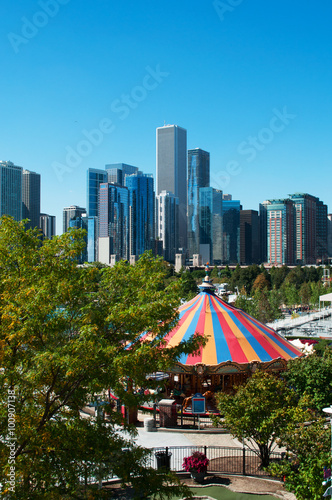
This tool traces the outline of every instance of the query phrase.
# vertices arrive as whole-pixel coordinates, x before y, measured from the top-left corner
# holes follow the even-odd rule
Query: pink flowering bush
[[[204,453],[198,452],[200,451],[195,451],[191,456],[187,457],[184,458],[184,463],[183,461],[182,467],[188,472],[195,470],[198,472],[206,472],[209,461]]]

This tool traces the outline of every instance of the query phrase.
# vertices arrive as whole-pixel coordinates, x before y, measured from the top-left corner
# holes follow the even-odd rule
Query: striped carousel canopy
[[[200,293],[190,301],[182,305],[179,309],[179,321],[176,327],[165,336],[166,346],[172,347],[179,344],[182,340],[186,340],[195,333],[208,337],[207,343],[198,353],[187,355],[183,354],[179,361],[183,365],[195,365],[199,363],[206,365],[217,365],[231,361],[240,364],[247,364],[253,362],[265,363],[278,359],[288,360],[302,355],[302,352],[278,334],[272,329],[261,323],[243,311],[225,302],[215,294],[209,279],[207,275],[200,287]],[[145,334],[141,340],[149,340],[149,334]]]

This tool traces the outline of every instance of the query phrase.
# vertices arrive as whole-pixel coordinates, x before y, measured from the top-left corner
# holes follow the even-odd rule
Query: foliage
[[[330,464],[330,433],[326,425],[325,419],[316,416],[313,412],[308,409],[309,397],[302,399],[296,407],[287,409],[287,425],[281,434],[280,444],[286,447],[287,451],[286,459],[280,463],[275,463],[271,465],[269,469],[274,475],[285,478],[285,486],[287,490],[293,492],[298,500],[319,500],[328,486],[322,486],[323,474],[323,467]]]
[[[331,405],[332,395],[332,350],[327,346],[322,357],[317,352],[304,357],[296,358],[288,363],[288,368],[283,375],[288,384],[297,394],[299,398],[306,394],[310,395],[310,407],[319,411],[326,406]]]
[[[176,325],[179,300],[179,284],[173,283],[165,289],[165,267],[162,261],[145,253],[134,267],[122,261],[112,268],[100,268],[95,266],[77,267],[76,261],[84,245],[81,230],[75,230],[41,244],[37,231],[25,231],[23,223],[17,223],[5,216],[0,222],[0,417],[0,479],[9,498],[81,498],[88,493],[100,497],[100,493],[81,483],[80,478],[92,476],[103,478],[112,472],[119,475],[125,483],[139,484],[146,473],[148,451],[132,445],[133,429],[105,404],[105,408],[110,414],[109,422],[82,418],[80,411],[88,402],[111,387],[127,407],[136,407],[144,396],[133,393],[133,386],[147,386],[146,374],[159,370],[165,370],[177,360],[181,352],[191,352],[198,347],[198,340],[192,340],[174,348],[163,349],[163,336]],[[8,456],[8,400],[8,394],[15,394],[15,464],[16,486],[15,492],[8,492],[7,474],[9,469]],[[152,489],[145,478],[145,490],[163,492],[162,483],[166,477],[156,475]],[[142,342],[140,338],[143,331],[151,331],[151,342]],[[128,439],[118,432],[119,424],[130,433]],[[126,460],[122,451],[124,447],[131,449]]]
[[[187,457],[185,457],[183,462],[182,467],[183,468],[188,472],[192,470],[196,470],[198,472],[205,472],[207,469],[208,464],[209,466],[209,461],[204,453],[198,452],[200,451],[195,451],[191,456]]]
[[[196,295],[197,295],[199,291],[197,285],[196,281],[193,275],[194,274],[189,271],[185,271],[181,273],[180,280],[180,287],[181,287],[180,291],[181,297],[183,300],[188,301]]]
[[[262,273],[258,275],[253,284],[252,289],[255,294],[256,291],[260,291],[261,292],[270,288],[270,284],[264,273]]]
[[[235,395],[229,395],[222,392],[216,396],[218,409],[224,417],[224,424],[231,434],[240,440],[246,439],[250,447],[260,456],[262,468],[268,465],[270,455],[276,445],[276,442],[286,424],[285,416],[287,407],[292,407],[295,403],[295,399],[292,391],[288,388],[282,380],[273,375],[266,372],[256,371],[244,386],[237,387]]]

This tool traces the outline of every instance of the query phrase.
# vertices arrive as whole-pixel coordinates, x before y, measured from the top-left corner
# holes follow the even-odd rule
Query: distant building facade
[[[72,205],[72,206],[64,208],[63,211],[63,232],[66,232],[70,226],[70,224],[69,224],[71,220],[86,214],[86,209],[78,206]]]
[[[29,219],[30,221],[26,227],[29,228],[34,228],[39,227],[40,219],[40,207],[41,189],[40,174],[26,170],[23,170],[22,179],[22,219]]]
[[[226,195],[227,199],[226,200],[224,194],[222,206],[223,214],[223,263],[228,264],[235,264],[240,262],[240,215],[241,205],[239,200],[233,200],[228,198],[231,195]]]
[[[158,195],[163,191],[172,192],[179,200],[179,228],[178,233],[179,239],[177,247],[187,248],[187,130],[176,125],[166,125],[156,129],[156,194]]]
[[[259,220],[259,216],[257,211],[253,210],[240,210],[240,264],[243,265],[260,264],[260,241]]]
[[[187,195],[188,233],[188,237],[187,241],[189,257],[192,258],[193,255],[199,253],[199,247],[200,243],[199,234],[199,189],[202,188],[209,187],[210,183],[210,154],[199,148],[188,150],[188,191]]]
[[[223,260],[223,206],[222,191],[209,187],[199,188],[199,252],[196,252],[202,256],[204,264],[208,262],[212,264],[220,265]]]
[[[295,259],[296,240],[295,231],[295,211],[293,201],[288,199],[269,200],[270,204],[266,206],[267,212],[267,236],[268,258],[268,263],[272,265],[294,265]]]
[[[52,239],[52,237],[56,235],[56,217],[52,215],[41,213],[40,216],[39,224],[39,228],[41,229],[43,239]]]
[[[22,184],[23,168],[9,161],[0,161],[0,216],[7,215],[13,217],[14,220],[18,221],[22,220]]]
[[[156,236],[162,244],[163,256],[166,261],[171,263],[175,263],[175,256],[177,251],[178,233],[179,202],[177,197],[172,193],[163,190],[156,198],[156,213],[155,220]]]

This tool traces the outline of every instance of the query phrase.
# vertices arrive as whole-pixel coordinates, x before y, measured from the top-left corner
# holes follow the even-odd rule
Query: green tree
[[[291,270],[285,265],[281,267],[272,267],[270,271],[271,279],[271,285],[277,289],[280,289],[281,286],[285,280],[286,277],[290,271]]]
[[[325,419],[317,416],[307,408],[311,398],[303,398],[296,407],[287,408],[286,415],[287,426],[281,432],[279,444],[287,449],[286,459],[280,463],[275,463],[271,465],[269,469],[272,474],[280,477],[284,477],[285,481],[285,486],[287,490],[293,492],[298,500],[317,500],[321,499],[327,486],[322,485],[323,475],[323,466],[330,466],[330,432],[326,425]]]
[[[180,291],[181,297],[182,299],[187,301],[194,297],[199,292],[196,281],[193,275],[194,274],[189,271],[185,271],[181,274],[179,283],[181,288]]]
[[[182,351],[191,352],[197,342],[192,340],[176,348],[162,349],[164,335],[176,325],[179,300],[179,286],[175,283],[164,289],[165,267],[162,261],[146,253],[133,267],[122,261],[112,268],[79,267],[75,264],[84,244],[82,231],[77,230],[41,243],[36,231],[24,231],[24,223],[17,223],[5,216],[0,223],[0,436],[0,480],[8,497],[17,499],[60,498],[101,498],[101,493],[85,485],[80,479],[91,475],[102,478],[112,473],[119,475],[125,484],[130,481],[139,499],[144,486],[144,497],[157,491],[166,496],[173,488],[164,486],[175,480],[149,470],[147,459],[149,451],[133,446],[132,438],[125,438],[117,432],[120,424],[133,436],[134,429],[122,420],[121,415],[107,408],[111,416],[107,423],[100,418],[94,420],[82,418],[80,411],[87,403],[111,387],[128,408],[139,405],[142,396],[133,394],[133,387],[147,385],[146,374],[158,370],[164,370],[173,364]],[[9,490],[8,475],[10,465],[8,444],[13,437],[8,426],[8,410],[15,413],[15,492]],[[149,341],[141,342],[141,334],[144,330],[152,333]],[[124,460],[123,447],[129,447],[128,460]],[[149,471],[153,479],[150,484],[146,479]]]
[[[310,400],[311,408],[319,410],[331,404],[332,394],[332,350],[327,346],[322,357],[319,353],[314,353],[307,356],[303,356],[290,361],[287,368],[283,375],[289,386],[297,393],[299,398],[306,394],[310,395]]]
[[[303,283],[300,288],[299,292],[298,292],[301,303],[304,306],[308,306],[310,302],[310,285],[307,283]]]
[[[238,387],[235,395],[229,395],[222,393],[218,394],[217,399],[217,404],[220,411],[224,418],[224,424],[232,435],[241,440],[246,439],[251,449],[260,456],[262,468],[268,466],[271,453],[276,445],[276,442],[280,435],[286,424],[285,417],[287,407],[292,407],[295,403],[295,398],[293,392],[288,388],[282,380],[266,372],[258,371],[247,381],[246,385]]]

